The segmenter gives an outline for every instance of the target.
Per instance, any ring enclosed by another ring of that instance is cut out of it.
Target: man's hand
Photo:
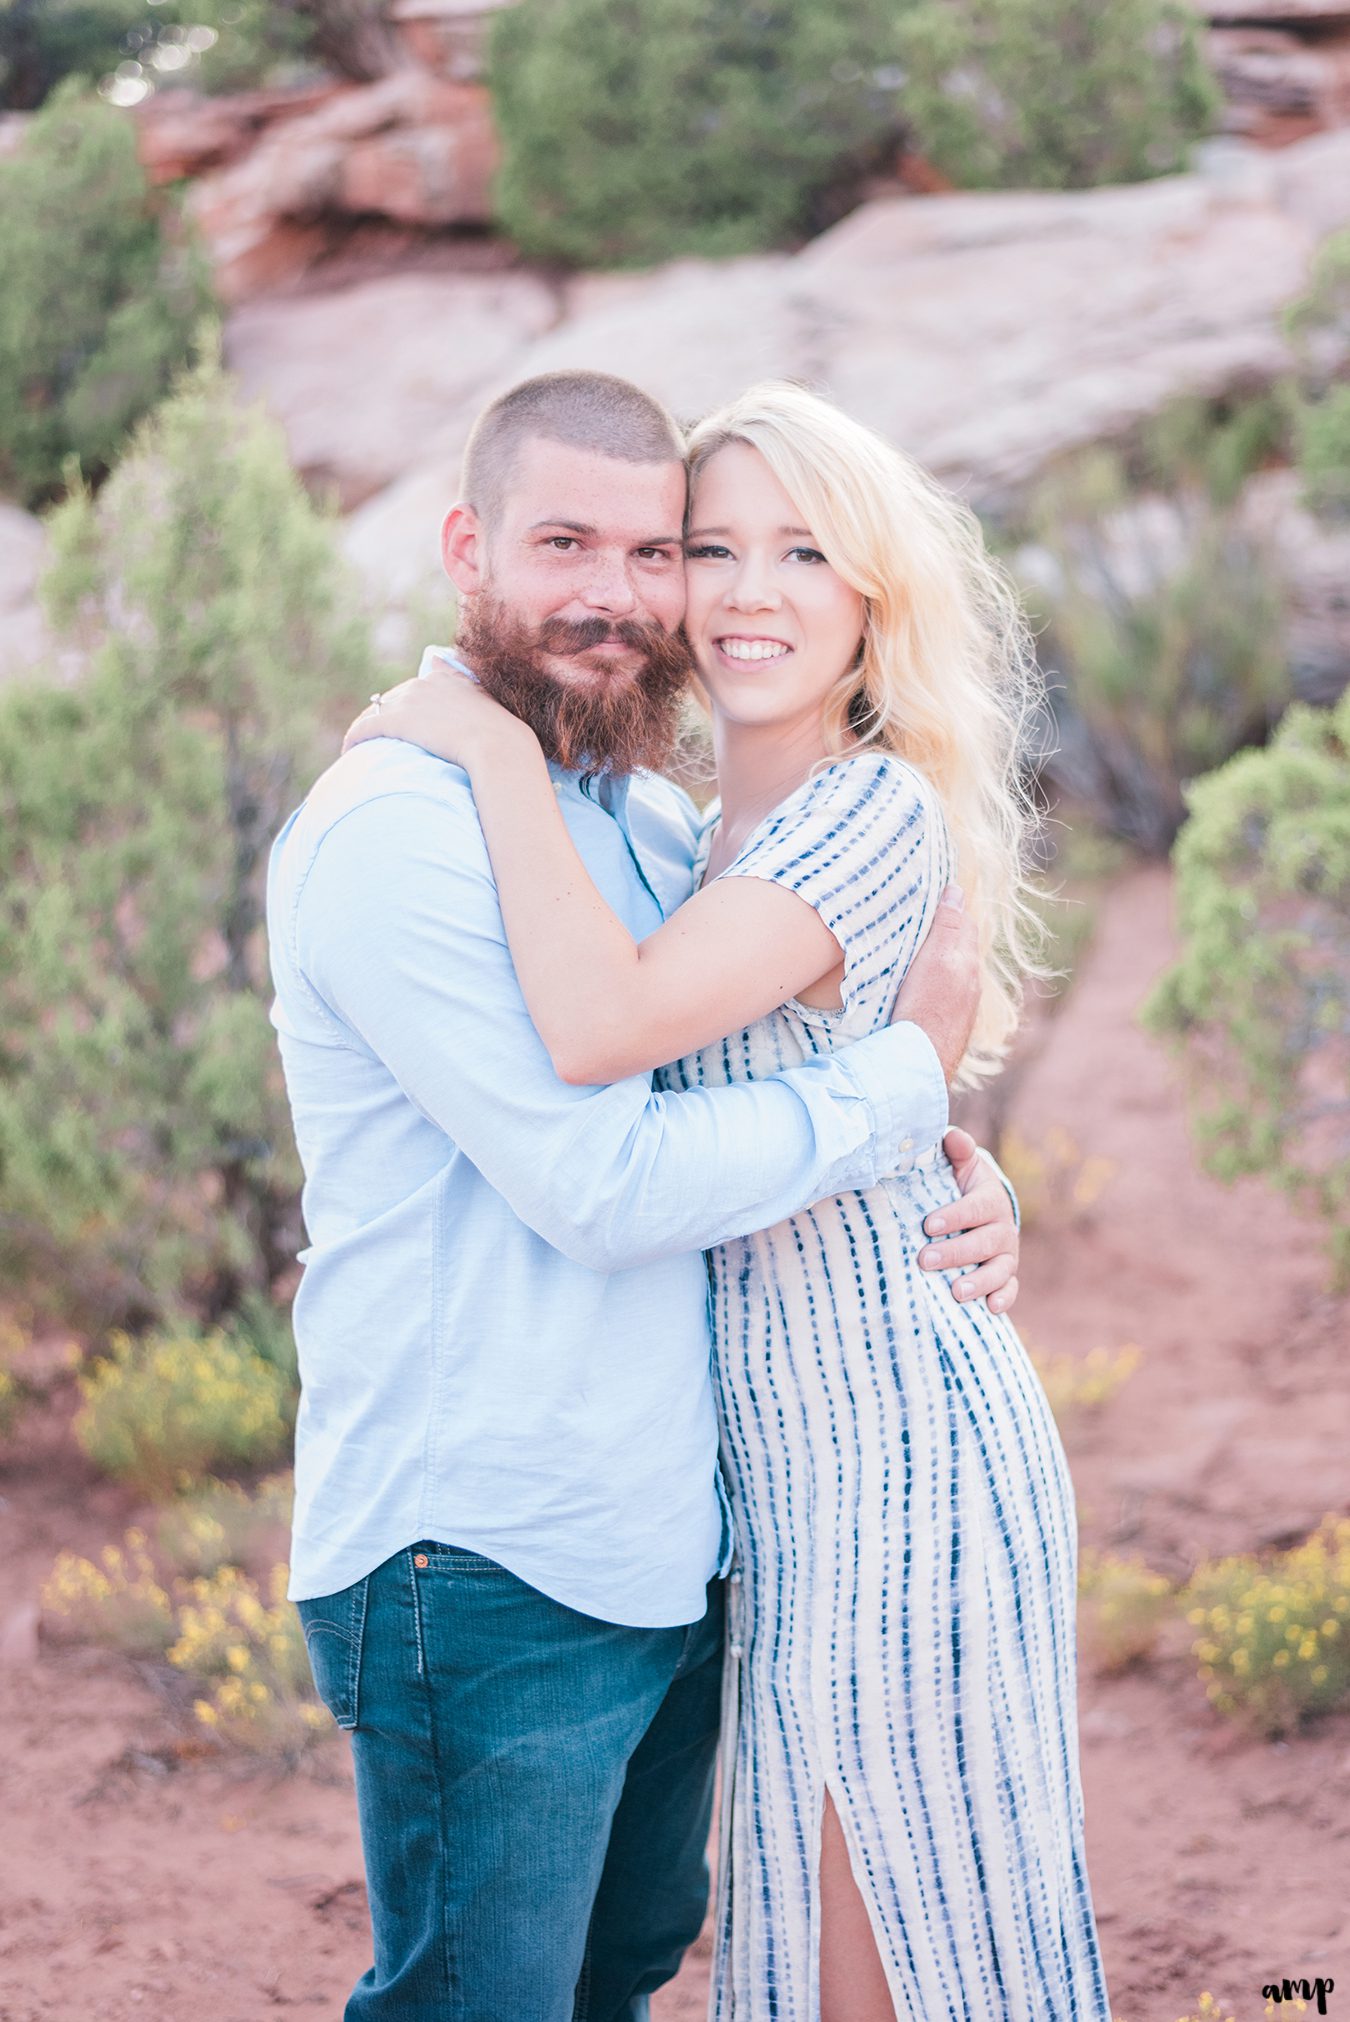
[[[961,1187],[962,1199],[931,1212],[923,1221],[927,1235],[944,1239],[930,1243],[920,1252],[919,1263],[925,1269],[944,1270],[960,1266],[975,1266],[952,1285],[956,1297],[964,1302],[986,1295],[990,1312],[1005,1313],[1016,1300],[1018,1285],[1019,1238],[1008,1190],[981,1155],[975,1140],[964,1130],[952,1127],[942,1140]]]
[[[914,1022],[924,1031],[934,1046],[949,1086],[968,1047],[981,992],[981,974],[976,929],[963,907],[961,887],[949,885],[938,905],[931,928],[908,969],[896,1000],[891,1022]]]

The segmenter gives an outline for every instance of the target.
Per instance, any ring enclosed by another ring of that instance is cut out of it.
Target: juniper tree
[[[214,1320],[267,1291],[296,1249],[296,1169],[271,1030],[261,905],[268,842],[336,742],[322,717],[341,723],[373,679],[366,634],[351,608],[330,528],[302,492],[273,425],[239,406],[228,378],[208,359],[140,429],[128,454],[96,499],[79,488],[51,519],[55,557],[45,586],[52,622],[89,655],[78,685],[10,688],[0,693],[0,1270],[42,1302],[86,1323],[140,1322],[178,1310]]]
[[[1327,1219],[1339,1278],[1350,1279],[1350,695],[1348,691],[1334,710],[1292,706],[1266,749],[1243,752],[1190,789],[1190,814],[1174,852],[1183,955],[1157,986],[1145,1008],[1146,1023],[1187,1039],[1207,1164],[1222,1177],[1259,1172]]]
[[[74,454],[88,477],[100,477],[114,460],[129,429],[166,391],[173,374],[187,358],[193,331],[210,299],[204,266],[183,233],[172,201],[150,187],[137,159],[134,130],[124,113],[64,89],[34,118],[17,153],[0,163],[0,485],[37,504],[59,492],[64,461]]]

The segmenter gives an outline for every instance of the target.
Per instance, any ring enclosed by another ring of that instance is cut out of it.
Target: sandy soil
[[[1203,1555],[1291,1542],[1348,1499],[1345,1458],[1350,1420],[1350,1302],[1328,1297],[1318,1235],[1257,1181],[1226,1190],[1196,1172],[1173,1062],[1133,1024],[1134,1010],[1170,951],[1166,873],[1130,873],[1103,903],[1098,939],[1046,1045],[1021,1078],[1013,1120],[1032,1139],[1057,1123],[1116,1169],[1096,1208],[1072,1230],[1029,1229],[1019,1321],[1037,1349],[1059,1354],[1138,1343],[1145,1359],[1118,1397],[1068,1436],[1085,1543],[1134,1552],[1179,1578]],[[90,1550],[118,1535],[134,1511],[72,1453],[60,1404],[30,1417],[0,1468],[0,2022],[255,2021],[286,2008],[332,2017],[369,1956],[360,1856],[343,1741],[324,1742],[310,1771],[290,1778],[235,1769],[181,1751],[189,1726],[154,1674],[98,1654],[32,1643],[30,1606],[58,1549]],[[1207,1708],[1180,1637],[1146,1668],[1112,1681],[1082,1680],[1080,1719],[1091,1872],[1114,2007],[1129,2022],[1173,2022],[1209,1987],[1245,2022],[1262,2014],[1261,1985],[1287,1974],[1336,1978],[1328,2012],[1350,1999],[1350,1714],[1284,1744],[1238,1737]],[[655,2005],[659,2022],[691,2022],[703,2013],[706,1941]]]

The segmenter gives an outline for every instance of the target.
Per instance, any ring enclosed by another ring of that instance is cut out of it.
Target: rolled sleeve
[[[864,1185],[912,1170],[916,1154],[941,1141],[949,1125],[949,1095],[941,1063],[928,1035],[918,1025],[904,1020],[836,1054],[836,1065],[854,1081],[866,1102],[871,1132],[868,1150],[873,1169]]]

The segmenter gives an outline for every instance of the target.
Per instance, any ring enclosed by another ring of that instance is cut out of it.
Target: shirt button
[[[901,1143],[901,1150],[907,1152],[911,1151],[913,1146],[913,1140],[910,1138],[904,1138]]]

